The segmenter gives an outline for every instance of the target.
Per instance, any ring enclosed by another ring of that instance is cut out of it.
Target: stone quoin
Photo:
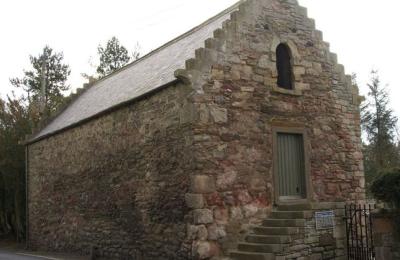
[[[91,250],[108,259],[340,259],[344,256],[343,208],[345,203],[363,200],[365,196],[358,90],[333,54],[303,7],[299,6],[296,0],[246,0],[238,3],[190,31],[116,72],[88,86],[65,108],[44,127],[27,140],[28,246],[33,249],[89,254]],[[333,211],[333,228],[316,229],[315,212]]]

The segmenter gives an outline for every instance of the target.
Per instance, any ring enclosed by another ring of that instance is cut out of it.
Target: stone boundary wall
[[[29,247],[33,249],[88,254],[92,247],[96,248],[96,254],[111,259],[168,259],[188,259],[190,246],[186,236],[186,217],[188,210],[185,204],[185,194],[190,184],[189,173],[194,165],[190,150],[192,141],[191,132],[192,117],[190,105],[186,100],[190,89],[182,85],[176,85],[163,90],[145,99],[79,126],[33,144],[29,145]]]
[[[279,257],[278,255],[277,260],[292,259],[301,259],[301,258],[314,260],[325,259],[345,259],[346,255],[346,238],[344,217],[345,215],[344,208],[346,203],[331,203],[314,203],[305,224],[304,234],[299,234],[297,239],[294,240],[289,246],[284,249],[284,253]],[[334,224],[333,228],[321,229],[316,228],[315,212],[334,211]]]
[[[389,209],[383,210],[382,209],[372,214],[373,234],[376,255],[376,259],[382,259],[389,260],[400,259],[400,229],[398,224],[399,222],[399,214]]]

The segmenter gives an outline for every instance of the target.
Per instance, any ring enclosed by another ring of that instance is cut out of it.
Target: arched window
[[[279,87],[287,89],[293,89],[293,77],[292,68],[291,55],[290,50],[287,45],[283,44],[278,45],[278,46],[276,50],[276,60],[278,75],[278,79],[277,83]]]

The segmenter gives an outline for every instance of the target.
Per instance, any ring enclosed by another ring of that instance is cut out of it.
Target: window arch
[[[280,87],[286,89],[293,89],[293,82],[292,61],[292,56],[289,47],[285,44],[280,43],[277,47],[276,52],[276,62],[278,74],[278,79],[277,83],[279,88]]]

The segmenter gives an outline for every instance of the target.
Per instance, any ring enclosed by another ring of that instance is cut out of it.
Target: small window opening
[[[277,67],[278,75],[278,79],[277,83],[279,88],[280,87],[286,89],[293,89],[293,83],[292,68],[292,64],[290,51],[288,47],[284,44],[281,44],[277,47],[276,52]]]

